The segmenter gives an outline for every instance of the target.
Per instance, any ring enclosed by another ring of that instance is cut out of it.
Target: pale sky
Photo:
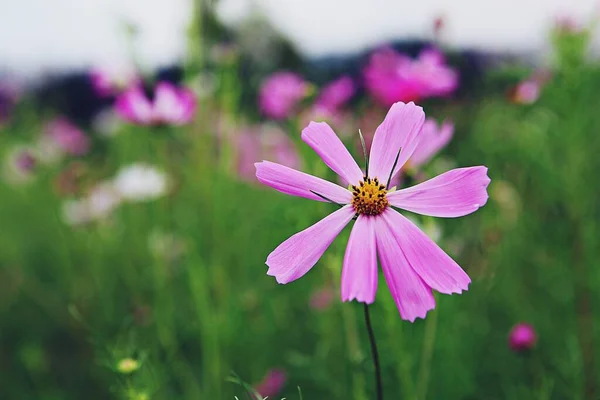
[[[547,47],[547,33],[555,17],[559,15],[568,15],[585,22],[599,13],[598,0],[418,0],[219,0],[218,5],[219,15],[226,23],[235,24],[254,10],[264,13],[274,26],[295,43],[298,49],[307,56],[317,56],[358,51],[390,39],[400,39],[408,37],[426,38],[431,35],[432,21],[442,14],[446,19],[445,44],[455,48],[477,48],[490,50],[537,53]],[[181,60],[185,51],[185,36],[192,0],[0,0],[0,68],[6,67],[28,75],[68,67],[81,68],[99,64],[123,62],[130,58],[120,24],[123,20],[133,23],[139,28],[138,40],[135,44],[135,51],[143,66],[153,67]]]

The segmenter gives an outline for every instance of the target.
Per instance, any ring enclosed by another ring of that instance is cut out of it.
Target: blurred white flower
[[[119,171],[113,182],[115,189],[124,200],[131,201],[142,201],[151,200],[162,196],[166,194],[168,187],[168,180],[166,174],[152,166],[140,163],[137,163],[123,168]]]
[[[63,203],[62,210],[62,216],[65,223],[69,225],[79,225],[92,221],[89,215],[87,202],[83,199],[80,200],[68,200]]]
[[[107,216],[120,204],[121,200],[118,192],[116,191],[111,182],[101,182],[92,189],[87,198],[90,213],[93,218],[96,219],[102,218]]]
[[[216,90],[217,86],[217,78],[214,73],[207,72],[203,72],[198,74],[188,83],[188,87],[192,90],[199,99],[209,98]]]
[[[81,199],[68,200],[64,203],[62,212],[64,221],[70,225],[80,225],[107,218],[120,203],[121,199],[118,193],[110,182],[101,182],[92,188],[88,195]]]
[[[181,237],[172,233],[167,232],[160,230],[153,230],[148,237],[148,246],[151,254],[158,259],[165,261],[171,266],[177,263],[184,256],[188,249],[188,243]]]
[[[113,108],[107,108],[98,113],[94,118],[92,122],[92,126],[93,130],[97,132],[101,135],[105,137],[110,137],[115,136],[118,132],[122,125],[122,121],[121,120],[116,113]]]
[[[48,165],[52,165],[56,163],[62,159],[63,153],[60,148],[56,143],[50,136],[46,135],[41,135],[38,139],[36,145],[36,152],[38,156],[40,163]]]

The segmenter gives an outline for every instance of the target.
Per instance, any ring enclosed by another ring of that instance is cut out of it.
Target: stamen
[[[377,178],[365,177],[363,181],[359,183],[360,189],[354,191],[353,194],[352,204],[357,214],[372,215],[379,215],[387,208],[389,204],[386,196],[387,192],[385,186],[381,185]]]

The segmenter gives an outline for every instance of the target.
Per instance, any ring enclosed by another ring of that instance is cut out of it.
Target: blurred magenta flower
[[[91,145],[90,138],[80,129],[65,118],[61,117],[48,122],[45,128],[44,132],[47,138],[51,139],[52,144],[56,147],[63,153],[78,156],[84,155],[89,152]]]
[[[132,123],[140,125],[183,125],[192,121],[196,110],[196,100],[194,95],[190,90],[183,88],[178,88],[172,84],[167,82],[161,82],[156,87],[153,101],[148,98],[140,87],[134,87],[124,92],[117,98],[115,106],[117,113],[125,120]]]
[[[284,386],[287,380],[287,375],[285,371],[281,369],[271,369],[267,374],[260,383],[255,386],[255,390],[262,396],[272,398],[280,393]]]
[[[237,170],[238,174],[242,179],[256,183],[254,162],[258,159],[268,158],[275,160],[279,163],[292,168],[298,168],[300,165],[300,158],[292,141],[285,132],[275,125],[267,124],[263,124],[246,129],[240,134],[234,137],[234,142],[237,149]]]
[[[363,71],[364,85],[373,98],[383,106],[389,106],[398,101],[417,101],[425,98],[451,95],[458,85],[458,72],[446,65],[443,54],[438,49],[426,49],[421,52],[417,59],[413,59],[390,48],[384,48],[372,54],[368,63]]]
[[[129,65],[112,65],[92,68],[89,74],[89,78],[94,89],[98,95],[98,96],[105,97],[116,95],[129,88],[141,84],[141,79],[135,68]]]
[[[443,148],[447,145],[453,136],[454,126],[452,122],[444,121],[440,127],[434,119],[427,119],[424,124],[419,143],[407,163],[408,168],[417,169],[428,162]]]
[[[419,142],[425,117],[423,110],[412,103],[406,104],[399,102],[393,105],[374,135],[366,177],[331,127],[325,123],[311,123],[302,132],[302,138],[345,183],[350,184],[347,188],[281,165],[267,161],[256,163],[256,175],[260,182],[286,194],[337,204],[340,208],[314,225],[292,236],[275,249],[267,258],[268,275],[274,276],[279,283],[285,284],[300,278],[314,266],[335,238],[351,220],[356,219],[346,248],[341,281],[341,296],[343,301],[355,300],[373,304],[377,288],[377,253],[390,290],[403,319],[413,321],[435,307],[432,289],[446,294],[459,293],[467,289],[471,279],[442,249],[408,219],[393,209],[392,206],[419,214],[440,217],[459,217],[472,213],[485,204],[488,198],[487,187],[490,181],[485,166],[454,169],[410,188],[395,191],[390,189],[389,183],[409,159]]]
[[[537,340],[537,335],[532,325],[525,323],[519,323],[512,328],[509,335],[509,344],[512,350],[518,352],[529,350],[534,347]]]
[[[264,80],[259,90],[259,107],[262,114],[268,118],[277,119],[285,119],[291,116],[296,110],[298,103],[308,95],[310,91],[310,84],[305,81],[300,75],[290,72],[278,72],[271,75]]]
[[[325,109],[332,111],[336,111],[345,106],[354,95],[356,91],[356,87],[351,77],[347,76],[343,76],[323,87],[315,102],[315,107]]]

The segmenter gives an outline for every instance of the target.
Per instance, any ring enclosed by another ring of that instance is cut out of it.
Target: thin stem
[[[376,387],[377,395],[376,400],[383,400],[383,392],[381,374],[381,370],[378,353],[376,341],[373,330],[371,322],[369,309],[368,304],[364,303],[364,308],[365,322],[368,332],[371,349],[375,371]]]

